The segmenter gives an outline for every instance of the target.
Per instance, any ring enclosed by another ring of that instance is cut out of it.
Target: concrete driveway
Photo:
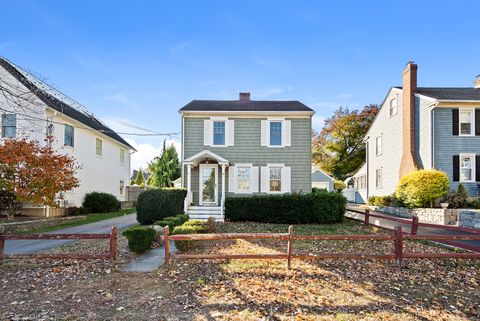
[[[84,225],[62,229],[46,233],[47,234],[72,234],[76,233],[80,234],[87,233],[91,234],[102,233],[109,233],[113,225],[116,225],[119,230],[137,224],[136,213],[125,215],[110,219]],[[76,242],[79,240],[5,240],[5,254],[37,253],[70,243]]]

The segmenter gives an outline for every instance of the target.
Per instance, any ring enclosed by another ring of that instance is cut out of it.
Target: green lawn
[[[87,214],[85,219],[78,221],[62,223],[57,225],[52,226],[42,227],[26,231],[19,233],[29,234],[33,234],[44,233],[54,231],[60,229],[78,226],[105,220],[121,216],[128,214],[135,213],[137,209],[133,208],[128,209],[124,209],[117,212],[104,213],[94,214]]]

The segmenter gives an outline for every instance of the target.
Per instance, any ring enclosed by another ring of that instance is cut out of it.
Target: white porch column
[[[190,193],[191,193],[191,164],[188,164],[187,167],[187,192]]]
[[[221,215],[223,219],[224,217],[224,212],[225,194],[225,171],[226,165],[224,164],[222,164],[222,191],[221,206]]]

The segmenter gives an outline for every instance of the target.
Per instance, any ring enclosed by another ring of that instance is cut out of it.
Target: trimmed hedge
[[[177,226],[181,225],[188,221],[189,217],[188,215],[184,214],[179,214],[179,215],[167,217],[159,221],[155,221],[154,224],[157,225],[164,227],[168,225],[172,230],[175,226]]]
[[[138,254],[144,253],[146,251],[150,248],[155,238],[156,232],[153,228],[144,226],[135,226],[137,227],[132,227],[125,230],[123,234],[128,240],[128,246],[131,251]]]
[[[82,207],[85,208],[86,212],[91,213],[106,213],[119,211],[121,207],[120,202],[114,195],[108,193],[100,192],[93,192],[86,194],[83,202]]]
[[[183,234],[202,234],[208,232],[208,228],[204,222],[198,221],[190,221],[174,228],[173,233],[174,235]],[[199,247],[199,241],[175,241],[175,246],[179,251],[183,252],[187,252],[194,249]]]
[[[186,196],[187,192],[185,189],[166,188],[162,189],[156,189],[145,191],[139,195],[136,208],[137,212],[137,221],[143,225],[148,225],[153,223],[156,221],[161,220],[167,217],[176,215],[179,213],[183,213],[184,200]]]
[[[317,191],[313,193],[303,194],[265,195],[256,195],[249,197],[237,197],[227,198],[225,202],[225,218],[229,221],[247,221],[269,223],[296,224],[321,223],[337,223],[342,221],[345,213],[347,200],[343,195],[337,192]]]

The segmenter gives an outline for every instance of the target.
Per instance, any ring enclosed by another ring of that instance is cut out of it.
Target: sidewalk
[[[149,251],[140,255],[135,258],[121,269],[124,272],[153,272],[158,268],[165,263],[165,248],[166,247],[162,246],[155,249]],[[176,251],[174,241],[170,241],[170,252],[172,253]]]
[[[419,225],[417,232],[418,235],[474,235],[474,233],[468,232],[460,229],[456,230],[450,228],[434,227],[427,227]],[[369,219],[370,223],[392,231],[397,226],[402,227],[402,232],[410,233],[411,229],[411,224],[407,223],[403,223],[375,217],[370,217]],[[453,246],[472,251],[480,252],[480,241],[443,241],[437,243]],[[349,211],[347,206],[347,210],[345,217],[356,220],[364,221],[365,215],[360,213]],[[375,212],[372,211],[371,213],[388,216],[386,213]],[[359,210],[361,209],[353,207],[354,209]]]

